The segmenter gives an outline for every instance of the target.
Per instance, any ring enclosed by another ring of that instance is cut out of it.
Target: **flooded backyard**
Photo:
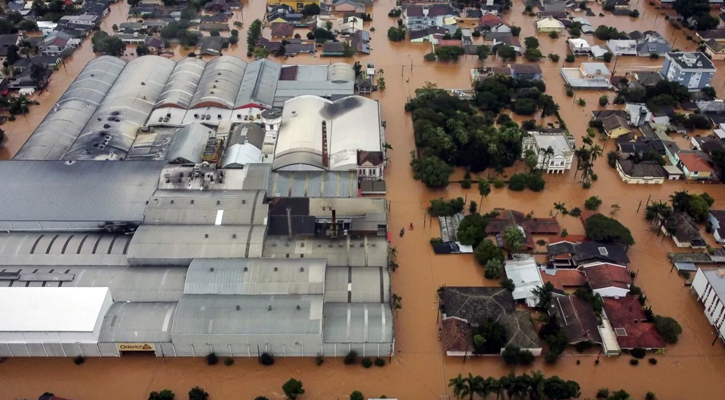
[[[202,359],[162,359],[139,357],[112,359],[88,359],[85,364],[76,367],[70,359],[10,359],[0,365],[0,400],[36,397],[45,391],[76,400],[117,400],[146,399],[150,390],[171,389],[182,399],[192,386],[201,386],[209,392],[212,400],[251,399],[261,394],[273,399],[283,399],[281,385],[292,376],[302,381],[307,392],[301,399],[330,400],[347,398],[353,390],[361,390],[368,398],[384,395],[405,400],[429,400],[453,398],[447,386],[448,379],[459,373],[498,377],[511,371],[498,357],[464,359],[444,357],[437,334],[437,290],[440,286],[475,285],[497,286],[499,282],[487,280],[471,255],[435,256],[427,241],[440,234],[436,221],[424,225],[425,210],[431,198],[467,197],[479,201],[478,189],[463,190],[457,183],[438,191],[430,191],[412,177],[409,152],[414,148],[411,117],[402,110],[406,99],[429,80],[445,88],[470,88],[470,69],[480,65],[475,56],[465,56],[457,63],[426,63],[422,57],[431,50],[428,44],[393,43],[387,39],[386,30],[396,22],[386,14],[395,4],[394,0],[376,0],[373,14],[372,55],[358,58],[363,63],[374,60],[376,68],[384,70],[387,91],[371,96],[381,101],[387,140],[393,147],[386,175],[390,208],[389,229],[394,232],[412,222],[416,227],[402,238],[393,235],[393,245],[398,249],[398,269],[393,275],[393,292],[402,297],[402,308],[396,316],[396,353],[390,366],[365,370],[358,366],[344,366],[341,359],[327,358],[323,366],[317,367],[312,359],[278,359],[272,367],[263,367],[254,359],[236,359],[235,366],[206,366]],[[613,203],[622,208],[615,216],[631,229],[636,243],[629,251],[630,269],[639,273],[635,283],[644,290],[655,313],[677,318],[684,330],[678,344],[669,346],[657,365],[630,366],[629,357],[603,358],[597,367],[594,355],[565,354],[554,367],[538,359],[532,367],[516,367],[517,374],[531,369],[577,381],[582,386],[582,398],[594,397],[597,388],[625,389],[636,399],[643,399],[646,391],[654,391],[660,400],[717,400],[725,398],[725,349],[719,341],[712,345],[715,336],[693,294],[671,267],[665,253],[676,250],[671,243],[651,231],[643,215],[646,199],[666,200],[673,191],[685,189],[697,194],[706,190],[716,201],[714,208],[725,208],[725,188],[720,185],[687,184],[679,181],[648,187],[625,185],[603,157],[596,161],[595,170],[599,177],[590,190],[584,190],[572,171],[562,175],[546,175],[546,189],[539,193],[494,189],[480,207],[485,211],[497,207],[513,209],[548,218],[555,202],[565,202],[568,207],[582,207],[585,199],[595,194],[603,200],[602,210],[607,213]],[[0,158],[11,158],[87,62],[94,57],[88,40],[54,73],[48,90],[37,96],[41,105],[32,107],[29,114],[3,126],[8,136]],[[575,98],[566,97],[560,72],[562,62],[540,61],[549,93],[560,105],[562,118],[579,143],[602,93],[614,97],[613,92],[577,91]],[[658,30],[680,49],[693,50],[697,45],[685,39],[686,33],[674,29],[654,8],[639,0],[636,6],[644,16],[637,19],[622,16],[588,17],[594,25],[605,24],[624,30]],[[224,53],[246,57],[246,26],[264,14],[264,1],[244,2],[244,9],[232,18],[245,21],[239,45]],[[504,21],[523,27],[520,38],[535,35],[534,18],[520,14],[524,6],[519,0]],[[636,57],[619,57],[614,74],[662,65],[662,61]],[[540,33],[542,53],[567,54],[565,38],[553,39]],[[105,30],[126,20],[127,4],[116,4],[102,26]],[[585,233],[580,219],[560,215],[557,220],[571,235]],[[298,56],[282,62],[301,64],[338,62],[342,60]],[[725,65],[719,65],[714,87],[724,94]],[[585,108],[573,103],[580,96],[587,100]],[[176,49],[176,59],[185,56],[188,50]],[[502,64],[495,58],[487,59],[485,65]],[[605,153],[612,149],[614,142],[602,144]],[[507,170],[507,174],[524,169],[522,164]],[[590,43],[603,44],[593,37],[585,37]],[[592,2],[595,14],[599,14],[601,6]],[[587,59],[579,56],[573,66]]]

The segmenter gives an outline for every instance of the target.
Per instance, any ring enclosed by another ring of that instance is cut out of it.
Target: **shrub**
[[[374,365],[378,367],[383,367],[386,363],[384,359],[380,357],[376,357],[376,358],[374,361]]]
[[[475,30],[472,32],[472,36],[477,38],[480,37],[481,37],[481,32],[477,30]]]
[[[571,63],[575,61],[575,56],[571,54],[570,54],[566,56],[565,60],[567,63]]]
[[[315,357],[315,362],[317,366],[321,366],[324,362],[324,357],[320,354]]]
[[[590,341],[584,341],[576,343],[575,348],[577,352],[582,353],[587,350],[593,347],[593,343]]]
[[[432,53],[428,53],[424,56],[424,60],[427,61],[434,61],[436,60],[436,56],[435,54],[431,52]]]
[[[528,179],[528,174],[524,173],[517,173],[512,175],[508,183],[508,189],[515,191],[523,191],[526,187]]]
[[[224,362],[225,365],[228,366],[232,366],[234,363],[234,359],[230,357],[227,357]]]
[[[672,344],[677,343],[679,335],[682,333],[682,328],[678,322],[672,318],[658,315],[654,319],[654,325],[655,327],[666,342]]]
[[[645,400],[657,400],[656,394],[653,392],[649,391],[646,393]]]
[[[601,388],[597,391],[596,398],[599,399],[606,399],[609,397],[610,393],[609,389],[607,388]]]
[[[500,189],[504,187],[505,185],[505,183],[503,179],[499,178],[494,178],[493,183],[494,188]]]
[[[593,211],[597,210],[602,203],[602,200],[597,196],[590,196],[585,202],[585,209]]]
[[[634,366],[638,365],[639,364],[639,360],[638,360],[634,358],[633,358],[631,359],[630,359],[629,363]]]
[[[549,37],[553,39],[557,39],[559,36],[559,34],[557,32],[553,31],[549,33]]]
[[[207,365],[213,365],[217,364],[219,360],[217,355],[213,352],[210,352],[206,357],[206,361]]]
[[[581,216],[581,209],[577,207],[573,207],[569,212],[569,215],[573,217],[577,217]]]
[[[559,354],[555,352],[550,352],[545,355],[545,362],[549,364],[556,364],[558,360],[559,356]]]
[[[149,395],[148,400],[174,400],[175,398],[175,394],[172,390],[165,389],[158,392],[154,391],[152,391]]]
[[[605,52],[602,57],[603,61],[608,62],[606,63],[610,62],[613,57],[613,53],[611,52]]]
[[[274,363],[274,357],[270,354],[266,352],[265,352],[261,354],[260,358],[260,362],[261,364],[266,366],[273,365]]]
[[[430,239],[430,243],[431,245],[435,245],[443,243],[442,238],[438,237],[435,237]]]
[[[522,350],[519,355],[519,363],[522,365],[527,366],[533,364],[535,357],[531,351],[526,350]]]
[[[603,107],[609,104],[609,99],[607,95],[602,95],[599,99],[599,105]]]
[[[631,354],[634,358],[638,359],[642,359],[645,357],[646,353],[646,351],[642,348],[634,348],[633,350],[632,348]]]
[[[561,233],[560,234],[561,237],[565,237],[568,236],[568,232],[567,229],[563,229]]]
[[[543,190],[545,186],[545,180],[540,172],[535,172],[529,175],[527,183],[527,187],[531,190],[535,192],[539,192]]]
[[[583,98],[579,98],[577,101],[577,103],[578,105],[583,107],[587,104],[585,99]]]
[[[546,240],[540,239],[536,241],[536,244],[539,246],[543,246],[547,244]]]
[[[209,394],[202,388],[198,386],[194,386],[188,393],[189,400],[206,400],[209,398]]]
[[[370,358],[368,357],[366,357],[362,359],[361,364],[365,369],[370,368],[373,364]]]
[[[350,400],[363,400],[365,399],[363,394],[359,391],[353,391],[350,396]]]
[[[520,361],[521,350],[519,347],[510,345],[505,347],[504,351],[502,353],[502,357],[504,361],[507,365],[517,365]]]
[[[356,363],[357,361],[358,354],[355,350],[351,350],[344,358],[343,361],[345,365],[351,365]]]
[[[85,357],[81,355],[77,355],[73,360],[74,364],[76,365],[80,365],[84,363],[85,361]]]
[[[635,9],[630,12],[630,17],[634,18],[638,18],[640,15],[638,10]]]
[[[651,358],[647,361],[652,365],[656,365],[658,362],[659,361],[655,358]]]
[[[465,179],[464,178],[461,182],[461,187],[464,189],[470,189],[472,185],[471,179],[469,178]]]
[[[554,62],[558,62],[560,60],[560,56],[557,54],[553,53],[549,53],[548,57],[549,57],[550,60]]]
[[[566,94],[568,97],[572,97],[574,96],[574,92],[572,88],[567,88],[566,90]]]

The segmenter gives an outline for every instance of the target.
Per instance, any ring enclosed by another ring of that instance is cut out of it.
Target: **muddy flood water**
[[[469,70],[480,63],[472,55],[450,64],[423,62],[423,55],[430,51],[429,44],[389,43],[385,32],[396,20],[386,17],[395,0],[376,0],[373,12],[372,54],[358,59],[363,63],[373,60],[377,69],[384,69],[387,91],[372,96],[381,101],[387,140],[393,147],[386,178],[391,208],[389,226],[392,231],[413,222],[416,229],[392,240],[398,251],[399,268],[393,275],[393,292],[402,297],[402,308],[396,316],[396,353],[389,366],[366,370],[359,366],[344,366],[341,360],[329,358],[318,368],[311,359],[277,359],[273,367],[261,367],[255,359],[237,359],[233,366],[206,366],[202,359],[126,357],[118,359],[89,359],[81,366],[76,366],[68,359],[10,359],[0,365],[0,400],[36,397],[45,391],[76,400],[117,400],[146,399],[150,390],[171,389],[182,399],[192,386],[203,386],[214,400],[249,399],[261,394],[273,399],[283,399],[281,384],[292,376],[303,381],[306,392],[301,399],[328,400],[347,398],[353,390],[360,390],[368,397],[386,396],[407,400],[436,400],[453,398],[446,382],[459,373],[498,377],[511,371],[498,357],[462,360],[443,356],[437,336],[436,311],[436,289],[442,285],[499,285],[486,279],[471,255],[434,256],[427,240],[439,234],[437,223],[423,227],[424,211],[431,198],[465,196],[479,201],[477,189],[463,190],[456,183],[441,191],[430,191],[412,177],[409,152],[414,148],[411,117],[403,111],[404,101],[429,80],[445,88],[470,88]],[[629,357],[605,358],[595,367],[595,355],[567,354],[553,367],[538,359],[532,367],[516,367],[517,374],[531,369],[577,381],[582,386],[582,398],[594,397],[597,388],[625,389],[636,399],[643,399],[646,391],[654,391],[661,400],[719,400],[725,398],[725,349],[721,343],[712,344],[715,336],[693,294],[670,268],[666,253],[677,249],[651,231],[637,205],[648,200],[666,200],[673,191],[687,189],[695,193],[706,191],[716,200],[714,208],[725,208],[724,186],[666,182],[660,186],[637,187],[624,184],[603,157],[596,162],[595,171],[599,177],[590,190],[582,189],[573,171],[562,175],[548,175],[546,189],[539,193],[496,189],[483,201],[482,210],[503,207],[548,217],[554,202],[563,201],[569,207],[582,207],[585,199],[595,194],[603,199],[602,211],[608,212],[613,203],[622,207],[616,217],[631,229],[637,244],[629,250],[630,267],[639,274],[636,283],[643,288],[655,313],[673,316],[685,329],[678,344],[669,346],[657,365],[630,366]],[[93,54],[88,39],[54,76],[48,90],[38,96],[40,103],[26,116],[3,126],[8,137],[1,155],[7,159],[15,153]],[[559,102],[563,119],[579,142],[602,91],[577,92],[575,96],[585,98],[588,106],[580,107],[565,95],[560,70],[562,64],[541,60],[548,92]],[[623,16],[589,17],[593,25],[606,24],[622,30],[656,30],[666,35],[679,49],[692,50],[696,47],[644,1],[632,2],[642,15],[638,20]],[[521,39],[535,34],[533,17],[522,15],[523,3],[517,0],[505,21],[522,27]],[[634,57],[619,57],[614,73],[659,66],[663,61]],[[245,27],[264,14],[264,1],[254,0],[233,18],[243,20]],[[566,54],[565,36],[555,40],[541,33],[542,53]],[[125,21],[127,4],[114,5],[102,28]],[[584,234],[578,218],[559,216],[559,222],[571,234]],[[719,70],[713,82],[717,92],[724,92],[725,63],[718,63]],[[286,60],[290,63],[325,63],[341,61],[300,56]],[[245,40],[225,53],[245,57]],[[184,57],[188,50],[177,49],[176,58]],[[485,65],[499,65],[501,60],[488,59]],[[599,4],[590,3],[596,15],[601,11]],[[605,153],[615,145],[602,143]],[[524,169],[524,165],[514,167],[506,173]],[[590,42],[603,43],[592,37],[586,37]]]

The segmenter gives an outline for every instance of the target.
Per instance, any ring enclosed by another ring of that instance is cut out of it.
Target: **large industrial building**
[[[119,356],[127,352],[146,352],[160,356],[204,356],[209,353],[249,358],[266,352],[278,356],[341,356],[352,350],[371,357],[394,353],[394,334],[388,253],[387,206],[384,198],[361,198],[358,182],[360,152],[383,152],[383,140],[378,102],[352,95],[354,74],[350,65],[284,66],[265,60],[249,63],[226,55],[207,62],[192,58],[177,62],[149,55],[129,62],[104,56],[89,63],[12,161],[0,162],[0,180],[6,189],[0,193],[0,291],[0,357]],[[314,143],[291,140],[285,127],[290,109],[307,112],[311,103],[316,110],[299,129],[299,137]],[[287,154],[315,153],[309,158],[279,156],[287,168],[277,171],[275,153],[281,142]],[[331,127],[324,145],[319,127]],[[324,168],[303,168],[310,163]],[[350,121],[366,119],[362,125]]]

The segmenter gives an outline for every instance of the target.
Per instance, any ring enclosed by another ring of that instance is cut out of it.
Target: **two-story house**
[[[511,76],[516,79],[529,80],[542,80],[542,71],[538,64],[509,64],[508,66],[511,70]]]
[[[358,172],[358,178],[361,180],[379,180],[383,177],[385,161],[385,157],[383,152],[367,151],[358,150],[358,164],[357,168]]]
[[[584,62],[577,68],[562,68],[561,73],[566,83],[570,85],[572,89],[611,89],[610,81],[611,73],[604,63],[596,62]]]
[[[80,44],[80,39],[74,38],[64,32],[56,31],[44,39],[43,41],[39,46],[41,54],[53,56],[62,56],[71,54],[76,47]]]
[[[629,124],[636,127],[639,127],[650,121],[652,117],[652,113],[649,109],[646,104],[642,103],[627,103],[625,106],[625,111],[627,112]]]
[[[713,63],[706,55],[701,52],[696,52],[678,53],[670,52],[665,54],[665,61],[661,73],[668,81],[677,82],[688,88],[689,90],[698,91],[703,88],[709,86],[712,78],[716,71],[716,68]]]
[[[448,5],[440,4],[436,4],[432,5],[411,5],[403,9],[403,21],[406,27],[409,31],[413,31],[425,29],[432,26],[445,26],[445,18],[454,16],[456,13],[454,9]]]
[[[69,25],[73,25],[94,27],[99,23],[102,18],[101,16],[90,14],[85,14],[83,15],[70,15],[64,16],[60,19],[59,24],[64,26]]]
[[[548,173],[563,173],[571,168],[574,154],[575,140],[573,136],[563,131],[549,132],[530,131],[528,136],[523,139],[522,144],[522,158],[525,157],[527,150],[534,151],[538,157],[537,169],[544,170]]]

